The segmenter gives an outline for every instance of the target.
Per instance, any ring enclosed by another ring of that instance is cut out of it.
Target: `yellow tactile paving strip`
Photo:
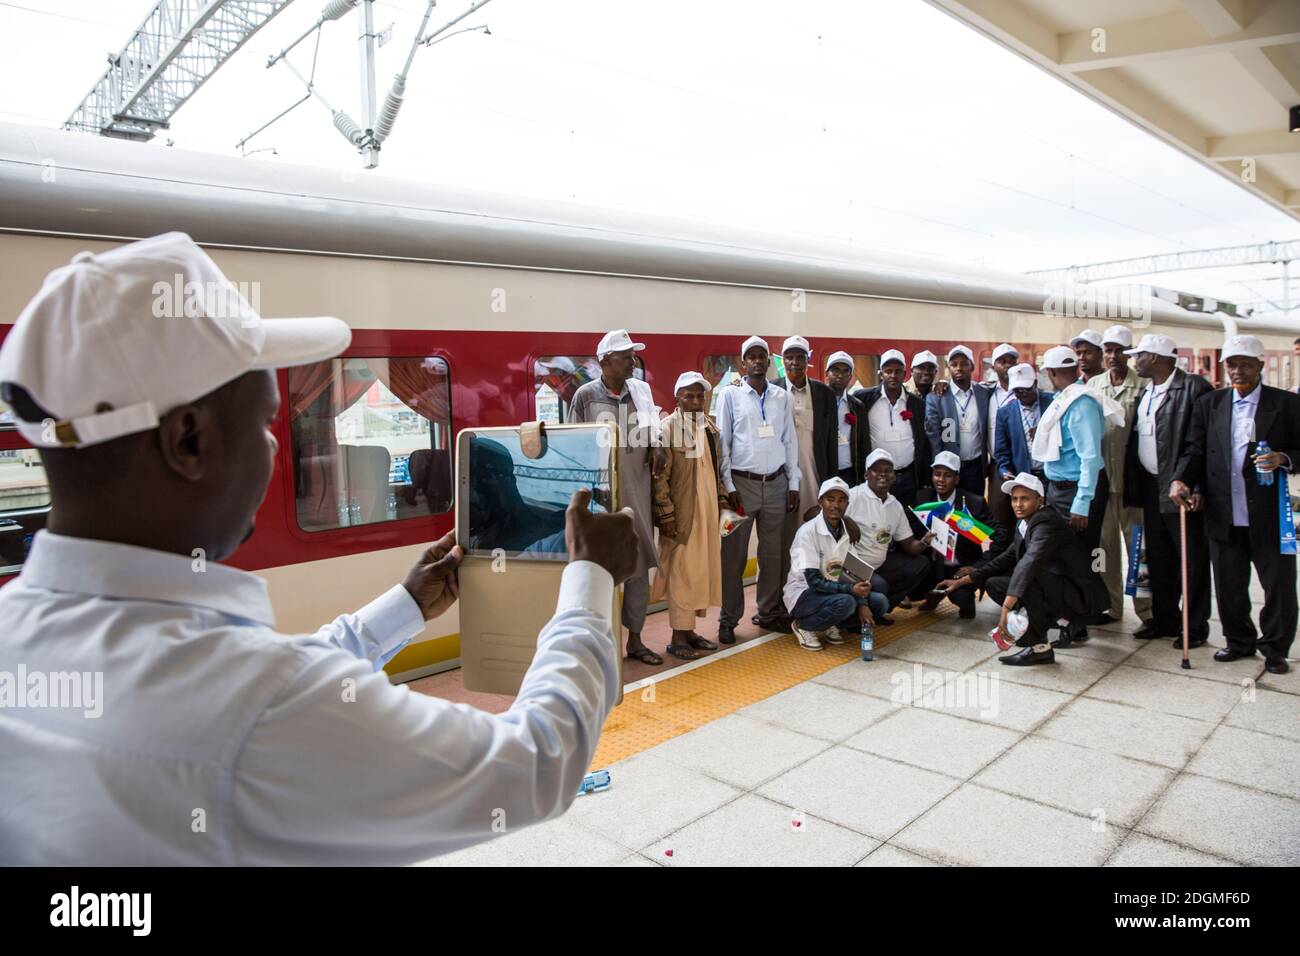
[[[860,657],[858,644],[826,645],[824,651],[812,653],[800,649],[793,635],[786,635],[765,644],[627,694],[621,704],[613,710],[605,723],[591,769],[600,769],[718,719]],[[894,610],[895,624],[876,630],[877,650],[956,611],[950,604],[935,612]]]

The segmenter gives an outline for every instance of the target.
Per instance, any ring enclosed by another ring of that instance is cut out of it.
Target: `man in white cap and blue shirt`
[[[723,481],[732,508],[747,519],[722,541],[723,604],[719,624],[719,642],[729,644],[735,643],[735,628],[744,612],[743,580],[751,531],[758,526],[757,620],[761,628],[788,632],[791,621],[782,601],[781,573],[789,543],[785,538],[786,515],[799,507],[801,474],[798,463],[798,445],[788,391],[771,386],[766,377],[771,357],[767,341],[752,335],[741,344],[741,359],[745,374],[744,384],[718,390],[715,413],[721,446]]]
[[[895,465],[896,480],[891,493],[906,507],[914,506],[919,488],[925,484],[929,473],[931,453],[925,431],[925,403],[923,398],[906,390],[904,384],[906,373],[903,352],[891,348],[881,355],[878,385],[858,390],[855,395],[866,416],[866,427],[861,430],[864,436],[864,457],[877,449],[888,451]]]
[[[1125,410],[1125,425],[1107,430],[1102,442],[1103,468],[1107,477],[1108,497],[1102,524],[1100,545],[1108,558],[1102,576],[1110,596],[1109,616],[1118,621],[1123,615],[1125,591],[1124,557],[1130,554],[1135,526],[1142,526],[1141,509],[1125,505],[1125,465],[1128,443],[1136,417],[1137,401],[1143,382],[1130,366],[1127,351],[1133,344],[1132,332],[1127,325],[1112,325],[1101,334],[1104,372],[1087,379],[1088,386],[1101,391]],[[1139,620],[1150,619],[1150,597],[1134,596],[1134,607]]]
[[[1138,639],[1170,638],[1175,647],[1182,648],[1182,601],[1187,603],[1190,647],[1200,646],[1208,640],[1210,605],[1210,573],[1204,514],[1197,508],[1187,512],[1187,546],[1188,593],[1182,593],[1180,526],[1177,504],[1169,495],[1188,436],[1197,402],[1213,390],[1202,376],[1189,374],[1176,367],[1177,347],[1169,336],[1146,333],[1138,344],[1127,351],[1141,380],[1146,383],[1137,400],[1134,425],[1125,454],[1125,504],[1140,508],[1151,595],[1150,612],[1133,636]]]
[[[664,449],[657,444],[660,415],[649,384],[635,377],[634,355],[646,349],[644,343],[633,342],[627,331],[619,328],[604,335],[595,348],[602,375],[578,388],[573,396],[567,421],[574,423],[613,422],[619,429],[619,492],[621,505],[632,510],[636,530],[635,547],[639,558],[635,573],[623,584],[622,623],[628,630],[626,656],[652,666],[662,664],[662,657],[644,645],[641,636],[648,608],[650,570],[659,568],[653,533],[653,479],[663,472],[666,458]]]
[[[1230,388],[1213,391],[1197,399],[1185,445],[1168,495],[1181,507],[1204,511],[1220,617],[1227,646],[1214,654],[1215,661],[1228,662],[1262,653],[1267,673],[1279,675],[1289,671],[1288,656],[1297,630],[1297,565],[1294,524],[1286,478],[1300,460],[1300,395],[1263,384],[1265,346],[1255,335],[1236,335],[1225,341],[1221,354]],[[1251,618],[1250,568],[1253,564],[1265,596],[1257,630]]]
[[[351,331],[338,318],[262,319],[244,302],[208,256],[186,236],[173,233],[76,258],[50,274],[0,346],[0,390],[26,440],[41,448],[53,506],[19,576],[0,590],[0,674],[93,676],[96,701],[44,701],[45,706],[0,705],[0,746],[7,785],[0,807],[0,848],[10,865],[381,865],[413,862],[493,837],[503,813],[513,828],[561,813],[573,800],[620,687],[610,611],[614,586],[633,571],[630,516],[590,514],[590,492],[576,493],[566,519],[571,562],[563,574],[556,614],[539,635],[537,654],[511,709],[497,716],[394,686],[379,668],[455,602],[461,550],[450,533],[425,552],[402,584],[308,636],[277,633],[264,580],[221,563],[247,538],[275,468],[279,398],[274,368],[326,361],[348,347]],[[156,287],[174,282],[220,293],[197,314],[155,317]]]
[[[959,486],[983,497],[991,453],[989,420],[991,395],[990,390],[973,382],[974,358],[972,350],[963,344],[950,349],[947,357],[950,380],[942,394],[933,391],[926,399],[926,431],[932,453],[948,450],[957,454],[962,464]]]

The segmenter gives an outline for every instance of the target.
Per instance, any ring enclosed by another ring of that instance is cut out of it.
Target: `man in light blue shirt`
[[[731,508],[747,518],[722,543],[723,604],[719,620],[719,642],[727,644],[735,643],[735,628],[744,612],[743,580],[752,528],[758,527],[757,625],[768,629],[787,631],[791,620],[782,600],[782,562],[791,542],[785,538],[786,515],[798,509],[801,475],[798,463],[798,443],[788,391],[772,386],[765,377],[771,360],[767,342],[753,335],[742,344],[741,357],[747,376],[741,385],[719,389],[716,410],[723,480]]]
[[[0,865],[400,864],[426,859],[563,812],[573,800],[619,688],[611,616],[613,589],[636,565],[631,516],[589,514],[589,492],[580,492],[569,506],[565,531],[572,563],[565,569],[555,615],[538,637],[538,651],[511,709],[497,716],[394,686],[379,668],[456,600],[460,549],[450,534],[425,551],[404,581],[365,607],[305,636],[278,633],[263,578],[220,564],[248,536],[274,470],[279,396],[273,368],[324,360],[348,347],[351,331],[337,318],[263,319],[241,302],[236,314],[209,304],[201,315],[155,318],[150,306],[156,282],[225,290],[229,282],[188,236],[169,234],[93,255],[84,252],[48,278],[0,347],[0,390],[24,438],[41,448],[54,506],[19,577],[0,590],[0,752],[6,784],[0,804]]]

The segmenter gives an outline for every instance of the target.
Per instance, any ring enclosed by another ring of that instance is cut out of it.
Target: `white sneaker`
[[[845,643],[842,629],[832,627],[820,632],[818,636],[822,642],[837,645]]]
[[[802,629],[797,623],[791,626],[794,633],[799,642],[801,648],[811,651],[819,651],[823,649],[823,645],[819,639],[819,632],[809,631]]]

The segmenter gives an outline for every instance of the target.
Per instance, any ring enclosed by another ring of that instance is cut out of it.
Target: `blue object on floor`
[[[608,789],[611,782],[610,773],[607,769],[586,774],[581,782],[578,796]]]

